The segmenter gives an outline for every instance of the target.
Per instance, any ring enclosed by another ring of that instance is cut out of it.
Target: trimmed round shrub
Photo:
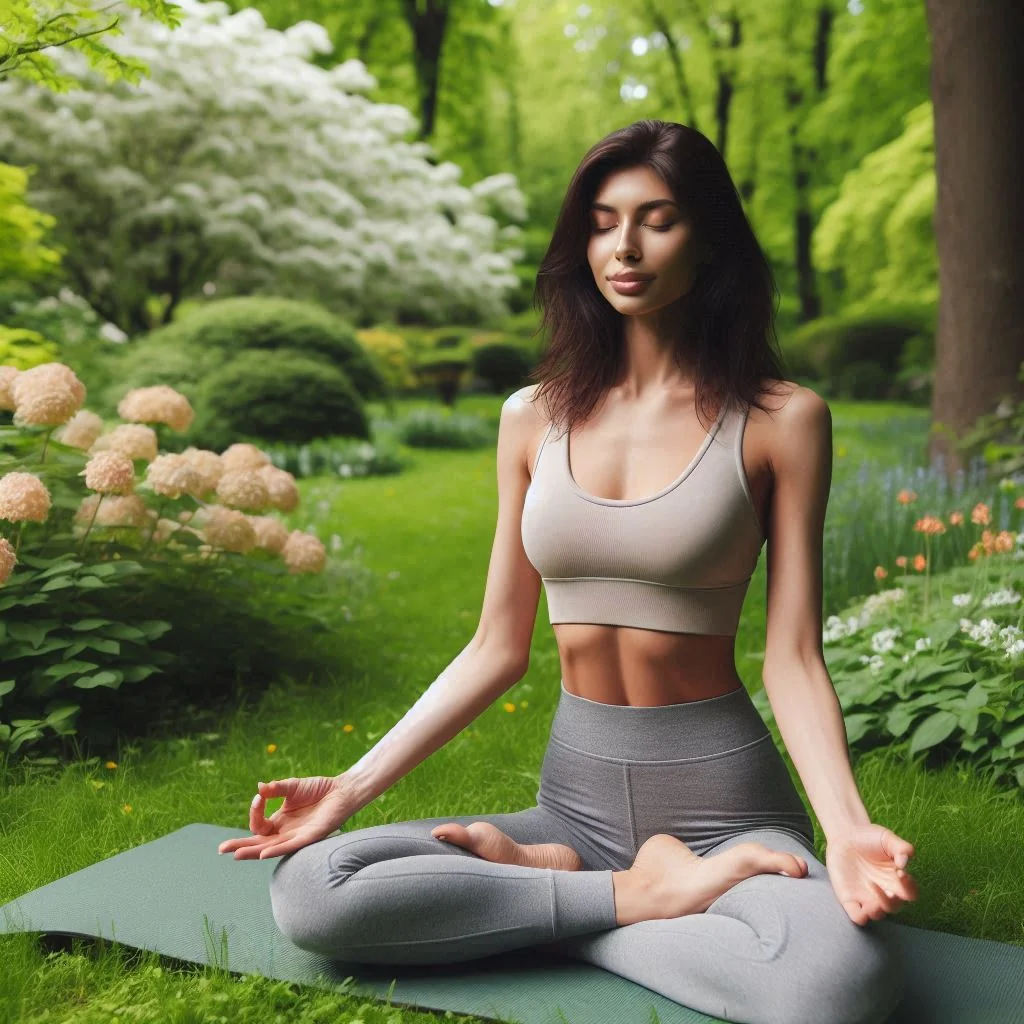
[[[359,395],[344,371],[297,351],[282,350],[272,354],[256,351],[243,352],[204,381],[200,390],[200,408],[190,433],[196,443],[219,450],[238,440],[249,440],[253,442],[302,443],[315,439],[339,436],[370,438],[369,421]]]
[[[359,345],[354,328],[343,319],[314,303],[269,296],[231,297],[211,302],[192,311],[181,319],[151,332],[140,344],[158,344],[220,351],[224,361],[247,350],[296,350],[311,357],[318,356],[343,371],[359,394],[366,400],[388,397],[389,392],[385,376],[374,357]]]
[[[527,353],[515,345],[507,343],[493,343],[476,348],[472,353],[472,367],[475,374],[486,382],[493,393],[498,394],[513,390],[523,384],[533,364]]]

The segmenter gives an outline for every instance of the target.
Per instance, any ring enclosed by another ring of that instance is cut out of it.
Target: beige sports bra
[[[542,440],[524,503],[520,535],[528,558],[542,578],[547,596],[549,623],[583,623],[617,625],[683,633],[735,635],[744,598],[765,541],[742,463],[742,440],[749,409],[726,405],[687,468],[672,482],[650,497],[634,500],[602,498],[585,493],[571,476],[567,432],[554,436],[551,422]]]

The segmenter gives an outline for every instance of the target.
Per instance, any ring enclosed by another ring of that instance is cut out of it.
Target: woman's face
[[[611,172],[604,180],[595,197],[590,213],[590,233],[587,251],[589,264],[599,290],[613,307],[625,315],[648,313],[671,303],[690,291],[696,278],[699,250],[691,220],[676,202],[662,179],[649,167],[643,166]],[[649,280],[631,293],[617,291],[610,277],[629,270],[648,276]]]

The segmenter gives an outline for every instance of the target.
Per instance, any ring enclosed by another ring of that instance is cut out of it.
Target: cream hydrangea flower
[[[87,451],[102,433],[104,426],[102,418],[94,412],[81,408],[64,426],[61,430],[54,434],[55,438],[64,444]]]
[[[287,566],[290,574],[303,573],[319,573],[323,569],[326,559],[326,549],[319,539],[311,534],[298,530],[292,530],[282,550],[282,555]]]
[[[120,424],[108,433],[98,437],[89,450],[90,454],[105,450],[117,450],[129,458],[150,461],[156,458],[158,450],[158,443],[156,434],[151,427],[139,424]]]
[[[249,552],[256,544],[256,534],[246,515],[240,511],[219,505],[210,505],[205,508],[203,518],[203,535],[205,540],[215,547],[243,554]]]
[[[186,396],[165,384],[156,386],[132,389],[122,398],[117,407],[118,414],[125,420],[143,423],[163,423],[178,431],[186,431],[194,419],[194,412]]]
[[[86,388],[73,370],[65,364],[57,362],[51,362],[38,365],[20,373],[14,378],[10,389],[16,405],[22,404],[23,398],[31,392],[50,389],[57,385],[69,390],[78,406],[83,405],[86,395]]]
[[[8,365],[0,366],[0,409],[9,411],[13,411],[16,406],[11,390],[14,381],[22,371],[17,367]]]
[[[280,520],[272,516],[250,516],[249,520],[255,531],[257,547],[276,554],[280,554],[289,536],[289,530]]]
[[[222,453],[220,457],[225,470],[252,469],[258,469],[262,466],[272,464],[270,457],[256,446],[248,443],[235,443],[230,446]]]
[[[11,472],[0,478],[0,519],[16,522],[28,520],[42,522],[48,518],[52,498],[44,482],[33,474],[24,472]]]
[[[202,488],[199,497],[215,490],[220,478],[225,470],[221,457],[218,453],[205,449],[201,449],[190,446],[181,453],[199,473],[202,479]]]
[[[270,501],[267,485],[257,471],[250,469],[226,470],[218,483],[216,489],[217,498],[225,505],[235,508],[258,512],[266,508]]]
[[[17,558],[13,547],[6,538],[0,538],[0,586],[6,583],[14,567],[17,562]]]
[[[184,493],[198,499],[205,491],[203,478],[190,461],[180,454],[168,453],[159,455],[146,467],[146,483],[154,492],[173,499],[179,498]]]
[[[75,523],[87,527],[95,515],[94,525],[109,527],[129,527],[142,528],[150,525],[147,506],[137,492],[127,495],[114,495],[92,494],[83,499],[75,515]]]
[[[55,379],[44,380],[30,387],[18,388],[22,378],[30,371],[26,371],[16,380],[12,391],[16,402],[13,419],[14,426],[31,426],[52,427],[64,424],[79,411],[82,403],[67,385]]]
[[[127,494],[134,490],[135,475],[133,461],[118,451],[111,450],[99,452],[88,459],[85,468],[77,475],[85,477],[85,484],[88,489],[103,494]]]
[[[299,503],[299,494],[294,476],[290,472],[272,465],[264,465],[257,470],[267,487],[270,505],[282,511],[289,512],[295,509]]]

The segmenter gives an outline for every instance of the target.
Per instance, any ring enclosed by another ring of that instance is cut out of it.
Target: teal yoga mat
[[[215,852],[224,839],[250,835],[249,831],[198,822],[51,882],[4,905],[0,933],[21,931],[112,940],[133,948],[157,951],[170,959],[329,988],[341,988],[358,997],[388,999],[394,1005],[540,1024],[650,1024],[655,1009],[662,1024],[691,1024],[720,1020],[681,1005],[635,983],[591,965],[528,949],[449,966],[374,966],[332,961],[299,949],[278,931],[272,915],[268,884],[278,858],[245,862]],[[886,918],[876,926],[892,930],[908,959],[907,994],[888,1024],[1024,1024],[1024,947],[904,926]],[[822,1023],[827,1024],[828,1008],[822,1007]]]

